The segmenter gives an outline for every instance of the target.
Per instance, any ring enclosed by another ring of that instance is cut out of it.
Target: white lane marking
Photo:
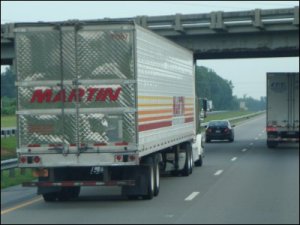
[[[199,193],[200,192],[192,192],[186,199],[185,197],[185,201],[190,201],[194,199]]]
[[[220,170],[216,171],[217,172],[213,175],[217,176],[220,175],[223,171],[224,170]]]
[[[236,157],[234,157],[230,160],[233,161],[234,161],[238,158]]]
[[[255,140],[258,140],[258,137],[256,137]]]
[[[260,133],[259,136],[262,136],[262,133]]]
[[[250,143],[249,146],[252,146],[253,144],[254,143]]]
[[[241,152],[244,152],[248,150],[245,148],[241,150],[243,151]]]

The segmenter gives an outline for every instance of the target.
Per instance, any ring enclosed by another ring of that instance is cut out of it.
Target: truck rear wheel
[[[154,158],[154,175],[155,179],[154,192],[154,196],[157,196],[159,194],[160,184],[160,167],[158,154],[155,154],[153,158]]]
[[[147,185],[144,187],[147,189],[146,192],[148,194],[143,195],[142,198],[145,199],[149,200],[153,198],[154,194],[155,184],[155,177],[154,160],[152,156],[148,156],[150,157],[146,157],[144,166],[145,165],[149,167],[147,168],[149,169],[145,170],[145,174],[144,174],[147,179]]]
[[[43,194],[42,195],[45,202],[52,202],[56,201],[57,197],[57,194],[59,193],[55,192],[52,192]]]
[[[63,187],[59,193],[57,195],[58,200],[61,201],[67,201],[71,199],[71,198],[75,198],[79,196],[80,191],[80,187],[76,187],[78,186],[74,187]]]
[[[203,162],[202,155],[199,155],[199,159],[196,161],[195,162],[195,166],[200,167],[202,166]]]
[[[273,141],[267,141],[267,147],[270,148],[275,148],[276,147],[278,143]]]
[[[190,148],[189,148],[187,144],[185,147],[185,154],[186,156],[185,163],[184,167],[181,172],[183,176],[189,176],[189,173],[190,175],[192,171],[191,154]]]

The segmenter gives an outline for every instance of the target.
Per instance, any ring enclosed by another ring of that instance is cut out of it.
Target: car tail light
[[[212,132],[212,130],[213,129],[209,128],[208,127],[207,132],[211,133],[209,132]]]
[[[226,128],[224,130],[225,133],[229,132],[229,130],[230,129]]]

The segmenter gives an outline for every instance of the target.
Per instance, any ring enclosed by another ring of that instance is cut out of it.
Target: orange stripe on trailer
[[[167,119],[172,119],[172,116],[161,116],[159,117],[153,117],[141,118],[137,121],[140,122],[153,121]]]
[[[162,99],[173,100],[173,97],[161,96],[138,96],[138,99],[149,99],[147,100],[151,99],[150,100]]]
[[[139,116],[140,115],[153,114],[169,113],[173,113],[173,110],[171,109],[168,109],[164,110],[146,110],[138,111]]]
[[[184,110],[187,112],[193,112],[194,110],[194,108],[185,108]]]
[[[173,104],[138,104],[138,107],[155,107],[168,106],[172,106],[173,108]]]

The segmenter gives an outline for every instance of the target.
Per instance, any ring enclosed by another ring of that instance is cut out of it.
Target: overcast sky
[[[114,18],[133,17],[143,15],[149,16],[162,15],[169,15],[179,13],[183,14],[206,13],[213,11],[231,11],[252,10],[258,8],[262,9],[285,8],[299,6],[299,1],[53,1],[1,1],[1,24],[6,23],[17,22],[58,21],[72,19],[101,19],[105,17]],[[239,97],[248,96],[258,99],[262,96],[266,96],[266,87],[265,76],[266,72],[299,72],[299,57],[286,57],[284,58],[237,59],[211,60],[198,60],[197,64],[207,67],[213,70],[224,79],[231,80],[234,86],[233,93]]]

